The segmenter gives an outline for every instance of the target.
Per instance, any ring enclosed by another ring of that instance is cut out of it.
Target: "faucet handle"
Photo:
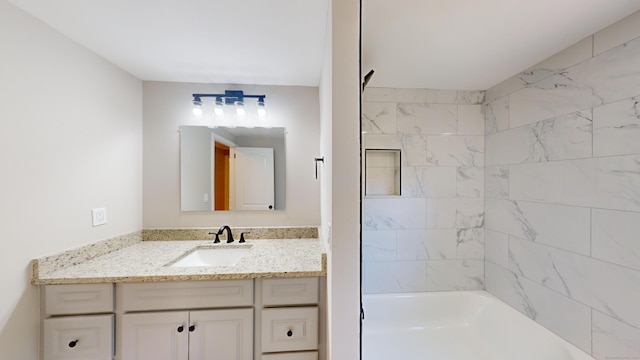
[[[244,234],[248,234],[251,232],[241,232],[240,237],[239,243],[244,243],[245,241]]]
[[[217,232],[210,232],[207,234],[211,235],[215,235],[215,238],[214,243],[218,243],[220,242],[219,235]]]

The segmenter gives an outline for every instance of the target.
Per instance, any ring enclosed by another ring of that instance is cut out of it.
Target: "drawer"
[[[318,360],[318,352],[307,352],[289,353],[267,354],[262,354],[261,360]]]
[[[142,283],[120,284],[122,307],[125,312],[134,311],[211,308],[222,307],[253,306],[253,280],[247,280],[188,281],[179,282]]]
[[[305,350],[316,350],[318,346],[318,307],[295,307],[293,308],[275,308],[262,310],[262,352],[300,351]]]
[[[305,305],[318,303],[318,296],[319,286],[317,277],[310,277],[306,278],[288,278],[266,279],[263,280],[262,292],[263,306],[291,305],[298,304]]]
[[[108,360],[113,358],[113,331],[114,315],[96,315],[92,316],[78,316],[44,319],[44,360]]]
[[[113,284],[84,284],[62,285],[48,285],[44,287],[45,307],[45,312],[46,316],[55,315],[82,314],[95,313],[113,312],[114,306]]]

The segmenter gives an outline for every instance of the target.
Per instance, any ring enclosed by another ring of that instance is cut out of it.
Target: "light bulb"
[[[258,100],[257,107],[257,114],[259,119],[263,121],[266,116],[266,105],[263,98],[261,98]]]
[[[202,100],[201,102],[200,98],[194,98],[193,103],[194,106],[192,111],[194,116],[198,117],[202,116],[203,112],[202,107]]]
[[[235,101],[234,106],[235,104],[236,112],[237,116],[240,118],[244,118],[246,114],[245,108],[244,105],[245,105],[243,101]]]
[[[214,116],[218,118],[222,118],[224,115],[224,110],[223,106],[224,104],[221,99],[222,98],[217,98],[214,104]]]

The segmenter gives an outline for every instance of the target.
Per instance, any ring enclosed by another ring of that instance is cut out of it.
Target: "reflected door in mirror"
[[[270,210],[274,209],[274,150],[270,148],[259,148],[237,147],[235,151],[235,200],[236,204],[235,209],[240,210]]]

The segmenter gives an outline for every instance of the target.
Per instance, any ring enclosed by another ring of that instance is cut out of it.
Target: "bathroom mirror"
[[[180,138],[181,211],[274,210],[283,210],[285,205],[285,128],[237,127],[179,126]]]

